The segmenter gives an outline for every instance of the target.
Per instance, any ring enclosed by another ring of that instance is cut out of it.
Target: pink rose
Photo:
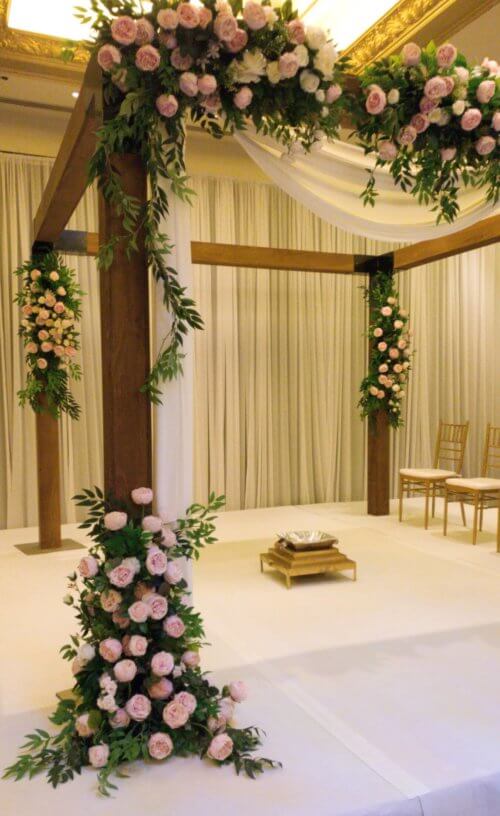
[[[388,370],[388,365],[386,364],[381,364],[378,369],[379,372],[386,373]]]
[[[213,15],[211,10],[203,6],[203,7],[199,8],[199,24],[202,29],[206,29],[212,20],[213,19]]]
[[[85,578],[89,578],[94,577],[97,573],[99,569],[99,565],[96,559],[92,556],[87,556],[82,558],[80,562],[78,567],[80,574]]]
[[[109,719],[109,723],[113,729],[129,727],[128,726],[130,723],[130,718],[126,710],[122,708],[118,708]]]
[[[152,707],[150,700],[144,695],[140,694],[134,694],[127,702],[125,706],[127,712],[131,719],[138,722],[141,722],[147,719],[151,713]]]
[[[411,42],[404,45],[402,50],[401,55],[404,65],[409,66],[413,66],[418,64],[420,60],[421,53],[421,49],[416,43]]]
[[[135,657],[140,657],[144,656],[146,652],[148,647],[148,643],[147,638],[141,635],[132,635],[128,641],[127,649],[127,653]]]
[[[160,677],[168,675],[172,673],[175,664],[174,657],[169,653],[165,651],[160,651],[153,656],[151,662],[151,669],[154,675]]]
[[[108,662],[114,663],[121,657],[122,651],[122,645],[119,640],[112,638],[107,638],[99,643],[99,652],[102,658]]]
[[[174,615],[167,618],[164,622],[163,627],[166,633],[171,637],[176,638],[181,638],[185,631],[185,625],[179,616]]]
[[[214,732],[222,730],[226,728],[226,723],[223,717],[209,717],[207,721],[207,726],[210,732],[214,733]]]
[[[440,153],[442,161],[452,161],[455,157],[457,153],[457,147],[449,147],[447,148],[441,148]]]
[[[393,161],[396,157],[398,153],[398,149],[395,143],[391,141],[387,140],[382,140],[378,145],[378,150],[380,158],[385,161]]]
[[[386,317],[390,316],[392,313],[392,308],[389,306],[385,306],[381,308],[381,314]]]
[[[496,144],[496,140],[492,137],[487,135],[481,137],[475,142],[474,146],[477,153],[481,156],[485,156],[491,153],[495,148]]]
[[[112,45],[106,44],[99,49],[97,56],[97,62],[103,71],[110,72],[115,66],[120,64],[122,58],[119,49]]]
[[[374,337],[380,337],[383,335],[383,331],[382,328],[378,327],[374,329],[373,333]]]
[[[381,343],[380,341],[377,345],[378,350],[382,352],[386,350],[387,348],[387,343],[383,341]]]
[[[226,43],[231,42],[236,35],[239,29],[237,21],[233,15],[224,13],[225,14],[218,14],[214,23],[214,31],[218,39]]]
[[[174,701],[178,702],[185,707],[188,711],[189,715],[192,715],[196,709],[197,705],[196,697],[192,694],[186,691],[182,691],[175,695]]]
[[[160,700],[165,700],[169,698],[173,692],[173,685],[171,681],[164,677],[161,677],[157,682],[149,684],[148,692],[151,699]]]
[[[417,131],[413,125],[409,125],[402,128],[398,135],[398,142],[402,145],[408,145],[413,143],[417,137]]]
[[[239,90],[234,96],[233,99],[235,106],[240,110],[244,110],[249,106],[252,101],[253,97],[253,93],[251,89],[247,86],[242,86]]]
[[[65,347],[58,345],[57,344],[54,348],[54,352],[57,357],[61,357],[64,356],[65,352]]]
[[[135,40],[136,44],[141,46],[153,41],[155,33],[155,30],[153,26],[150,21],[145,18],[141,18],[136,21],[137,28],[137,32]]]
[[[173,729],[179,728],[185,725],[189,719],[189,710],[179,702],[173,700],[164,707],[162,716],[166,725]]]
[[[155,534],[161,531],[162,525],[162,521],[160,517],[152,515],[148,515],[143,518],[141,525],[142,529],[148,532]]]
[[[86,738],[90,737],[94,733],[94,729],[89,726],[89,713],[85,713],[78,716],[75,721],[75,727],[78,734],[81,738]]]
[[[247,699],[248,695],[248,691],[246,685],[243,681],[234,681],[229,684],[229,689],[230,695],[233,701],[237,703],[240,703]]]
[[[221,102],[220,95],[217,93],[211,95],[204,98],[202,102],[202,105],[204,109],[211,113],[216,113],[220,110],[221,106]]]
[[[174,585],[178,583],[182,580],[183,576],[182,568],[179,563],[175,561],[170,561],[172,562],[168,562],[166,570],[164,576],[164,580],[168,583]]]
[[[476,108],[468,108],[462,116],[460,121],[462,129],[466,131],[471,131],[478,127],[482,120],[482,114],[480,110]]]
[[[455,82],[452,76],[443,76],[442,78],[445,84],[446,88],[446,96],[450,95],[452,92],[455,86]]]
[[[419,107],[422,114],[428,114],[438,106],[438,103],[434,100],[428,99],[430,98],[423,96],[419,103]]]
[[[341,86],[337,84],[333,84],[327,89],[326,94],[326,100],[327,104],[333,104],[342,94],[342,90]]]
[[[121,564],[111,570],[108,574],[108,578],[111,584],[119,588],[125,588],[131,584],[135,576],[135,574],[133,570]]]
[[[158,12],[157,21],[161,28],[168,30],[173,30],[177,27],[178,23],[178,15],[176,10],[170,9],[163,9]]]
[[[100,598],[100,604],[103,610],[109,613],[115,612],[118,608],[122,600],[121,594],[115,590],[111,589],[107,589],[102,592]]]
[[[56,314],[61,314],[65,311],[65,307],[63,303],[61,302],[57,302],[54,307],[54,312],[56,312]]]
[[[145,487],[140,487],[131,491],[131,496],[132,500],[135,504],[144,506],[152,503],[153,499],[153,493],[152,489]]]
[[[215,92],[217,88],[217,81],[214,75],[206,74],[198,78],[198,89],[200,93],[206,96],[211,94]]]
[[[115,610],[112,614],[112,621],[117,627],[121,629],[125,629],[129,627],[130,623],[130,619],[120,612]]]
[[[154,593],[144,598],[144,601],[150,609],[150,617],[154,620],[162,620],[166,616],[168,609],[168,603],[165,597]]]
[[[29,342],[26,346],[26,352],[32,354],[37,352],[38,348],[37,344],[33,342]]]
[[[385,393],[383,390],[379,390],[377,393],[377,398],[380,399],[384,399],[385,397]]]
[[[151,547],[146,558],[146,568],[151,575],[162,575],[165,571],[167,567],[167,557],[164,552],[157,547]]]
[[[178,21],[181,26],[188,29],[196,28],[199,24],[199,13],[197,8],[188,2],[184,2],[179,5],[177,9]]]
[[[434,101],[438,100],[447,95],[447,86],[443,77],[437,76],[428,79],[423,90],[426,97]]]
[[[265,27],[267,22],[266,14],[264,9],[259,2],[255,2],[255,0],[248,0],[243,9],[243,18],[248,27],[252,30],[255,31],[259,30]]]
[[[397,348],[390,348],[389,351],[389,357],[392,359],[398,359],[399,357],[399,352]]]
[[[286,52],[281,55],[278,62],[280,75],[282,79],[286,79],[293,78],[297,74],[299,67],[299,61],[296,54],[293,52]]]
[[[176,49],[178,45],[178,41],[176,37],[173,33],[165,32],[159,32],[159,37],[160,43],[166,47],[167,49],[172,50]],[[190,64],[188,67],[192,64],[192,60]]]
[[[449,43],[447,43],[440,46],[437,50],[436,54],[438,66],[442,68],[447,68],[451,67],[455,60],[457,56],[457,50],[455,46]]]
[[[407,341],[403,339],[402,339],[397,342],[398,349],[402,350],[406,348],[407,344]]]
[[[105,528],[111,531],[118,531],[126,526],[128,520],[126,512],[117,511],[113,511],[106,514],[103,519]]]
[[[401,329],[404,326],[403,321],[402,321],[398,319],[394,321],[394,328],[397,330]]]
[[[190,97],[195,97],[198,92],[198,87],[197,76],[193,73],[189,72],[185,72],[181,74],[179,81],[180,86],[180,90],[185,94]]]
[[[162,732],[156,732],[149,737],[148,744],[148,752],[153,759],[159,760],[163,760],[172,754],[174,747],[171,737],[167,734]]]
[[[193,64],[193,58],[188,54],[182,56],[180,48],[176,47],[172,52],[170,59],[171,63],[177,70],[182,71],[188,71]]]
[[[114,674],[118,682],[129,683],[134,679],[137,673],[137,668],[135,662],[129,659],[122,659],[114,665]]]
[[[229,697],[225,697],[220,700],[218,708],[219,715],[224,718],[226,723],[230,721],[234,716],[235,705],[233,700]]]
[[[114,40],[120,44],[125,46],[130,45],[136,40],[137,34],[137,22],[128,16],[120,16],[115,18],[111,24],[111,35]]]
[[[41,358],[37,360],[37,367],[41,370],[43,370],[47,368],[48,367],[48,363],[46,359],[42,358]]]
[[[419,113],[412,116],[410,124],[415,128],[417,134],[423,133],[429,126],[429,119],[425,114]]]
[[[230,53],[237,53],[244,49],[248,43],[248,35],[246,31],[242,29],[238,28],[232,38],[224,41],[227,49]]]
[[[372,86],[365,103],[366,111],[372,115],[377,115],[383,112],[387,103],[386,95],[382,89],[377,86]]]
[[[492,80],[483,80],[479,85],[477,89],[476,94],[477,98],[480,103],[485,104],[489,103],[495,93],[496,83]]]
[[[200,657],[199,653],[191,650],[187,650],[182,656],[182,663],[188,668],[194,669],[199,666],[200,662]]]
[[[167,528],[163,530],[162,535],[162,539],[161,544],[167,548],[171,548],[177,544],[177,539],[175,533],[171,530]]]
[[[149,608],[145,602],[141,601],[137,601],[128,608],[128,614],[131,620],[137,623],[145,623],[149,616]]]
[[[229,758],[233,750],[234,745],[232,739],[227,734],[223,733],[214,737],[211,742],[208,749],[207,754],[211,759],[222,762]]]
[[[296,19],[289,22],[286,26],[290,42],[296,45],[302,45],[305,41],[306,35],[304,23],[300,19]]]
[[[160,53],[157,48],[149,44],[142,46],[138,49],[135,58],[135,63],[138,69],[144,72],[153,72],[159,67],[161,60]]]
[[[90,747],[88,751],[88,758],[90,763],[92,767],[96,768],[100,768],[104,767],[107,763],[109,756],[109,747],[104,744],[99,744]]]

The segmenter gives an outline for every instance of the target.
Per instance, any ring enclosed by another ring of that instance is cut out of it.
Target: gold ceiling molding
[[[500,0],[400,0],[393,7],[350,46],[344,51],[350,58],[354,73],[358,73],[367,65],[377,60],[398,52],[407,41],[416,41],[423,44],[432,39],[442,42],[497,4]]]

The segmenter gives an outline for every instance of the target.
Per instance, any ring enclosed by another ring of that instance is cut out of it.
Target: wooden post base
[[[48,554],[49,553],[60,552],[79,549],[87,549],[81,544],[71,539],[64,539],[53,546],[42,546],[37,542],[22,543],[14,547],[26,555]]]

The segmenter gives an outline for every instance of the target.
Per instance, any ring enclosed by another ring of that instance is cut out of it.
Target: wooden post
[[[133,251],[128,255],[123,240],[115,246],[113,261],[109,269],[100,273],[102,350],[104,449],[104,490],[120,500],[129,500],[131,489],[138,486],[152,486],[152,472],[151,407],[147,396],[139,392],[150,370],[150,343],[148,297],[148,270],[143,238],[139,234],[138,251]],[[146,202],[147,188],[146,172],[139,156],[134,153],[113,157],[112,164],[120,176],[124,192],[137,198],[142,203]],[[110,237],[124,234],[121,219],[101,194],[99,209],[100,243],[106,242]]]
[[[61,507],[60,484],[59,445],[59,422],[46,409],[47,403],[46,394],[41,394],[39,400],[43,411],[36,414],[36,439],[37,461],[39,536],[39,545],[42,550],[60,548],[62,544],[61,539]]]

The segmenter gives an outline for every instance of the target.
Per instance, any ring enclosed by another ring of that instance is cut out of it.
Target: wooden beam
[[[89,62],[80,94],[70,119],[59,151],[53,167],[34,221],[34,241],[54,242],[58,239],[84,193],[87,185],[87,168],[96,146],[96,132],[102,121],[101,84],[101,70],[94,59]]]
[[[421,242],[394,251],[394,270],[404,270],[476,249],[498,242],[500,238],[500,215],[495,215],[464,229],[444,237]]]

